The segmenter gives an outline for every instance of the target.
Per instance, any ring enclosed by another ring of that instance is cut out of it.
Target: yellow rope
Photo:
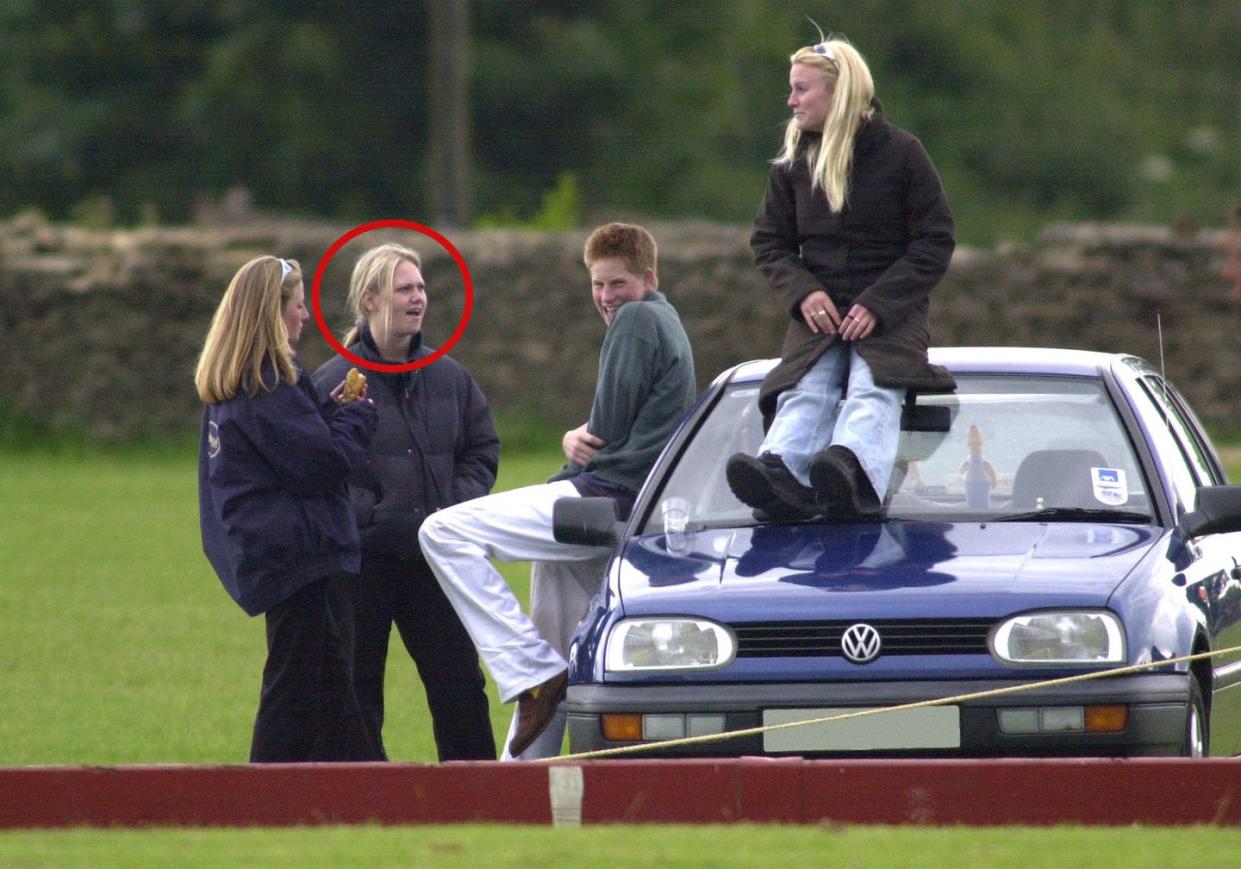
[[[824,717],[754,727],[720,733],[653,742],[645,742],[575,754],[537,759],[544,762],[574,761],[612,756],[623,754],[719,741],[777,730],[818,724],[907,710],[952,704],[1114,676],[1240,652],[1241,645],[1224,649],[1140,664],[1006,687],[886,707],[872,708]]]

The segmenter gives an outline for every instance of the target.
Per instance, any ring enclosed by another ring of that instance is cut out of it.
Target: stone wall
[[[230,277],[248,258],[269,252],[300,259],[309,279],[327,249],[349,227],[292,221],[208,227],[96,231],[21,218],[0,224],[0,409],[67,431],[84,431],[104,441],[179,434],[196,427],[200,408],[192,386],[192,372],[212,313]],[[1227,240],[1221,231],[1183,237],[1161,227],[1051,226],[1035,245],[987,250],[960,249],[932,304],[932,338],[938,344],[1040,345],[1132,352],[1159,363],[1156,315],[1161,314],[1166,368],[1210,426],[1237,432],[1236,396],[1241,392],[1241,371],[1234,346],[1241,323],[1241,304],[1222,275]],[[593,309],[580,253],[585,234],[489,230],[450,233],[473,274],[474,304],[469,329],[452,354],[477,377],[496,408],[522,408],[564,428],[585,421],[604,326]],[[746,227],[680,223],[650,225],[661,244],[660,284],[679,309],[694,345],[701,385],[735,361],[777,353],[785,315],[761,283],[749,257]],[[323,311],[338,335],[348,322],[342,308],[348,269],[360,248],[391,238],[413,244],[422,254],[432,302],[426,330],[430,344],[443,342],[458,323],[464,297],[462,280],[450,256],[428,239],[401,230],[381,230],[358,238],[327,265],[323,281]],[[331,355],[326,342],[310,323],[299,352],[311,370]]]

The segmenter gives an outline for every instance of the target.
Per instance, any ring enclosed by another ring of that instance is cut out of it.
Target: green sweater
[[[566,479],[584,472],[638,491],[662,449],[695,400],[698,392],[690,343],[675,308],[658,292],[649,292],[641,301],[628,303],[617,309],[601,347],[597,382],[587,430],[606,444],[585,467],[572,463],[565,465],[551,480]]]

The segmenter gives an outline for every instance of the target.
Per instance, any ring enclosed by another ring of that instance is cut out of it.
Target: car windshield
[[[1146,483],[1126,431],[1101,381],[1095,378],[980,375],[957,375],[958,391],[948,395],[918,395],[916,409],[905,413],[896,464],[885,500],[888,519],[927,519],[939,521],[1054,519],[1061,520],[1148,521],[1151,508]],[[692,528],[754,525],[752,511],[733,496],[724,477],[727,456],[739,451],[755,454],[762,441],[762,424],[756,383],[730,386],[700,425],[663,484],[644,531],[663,531],[662,504],[673,498],[685,499]]]

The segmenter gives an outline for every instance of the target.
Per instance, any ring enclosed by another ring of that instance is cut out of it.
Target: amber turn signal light
[[[610,741],[640,741],[642,737],[642,717],[638,714],[603,714],[601,718],[601,728],[604,738]]]
[[[1084,727],[1085,732],[1102,733],[1112,733],[1125,731],[1127,724],[1127,706],[1121,705],[1110,705],[1106,706],[1085,706]]]

